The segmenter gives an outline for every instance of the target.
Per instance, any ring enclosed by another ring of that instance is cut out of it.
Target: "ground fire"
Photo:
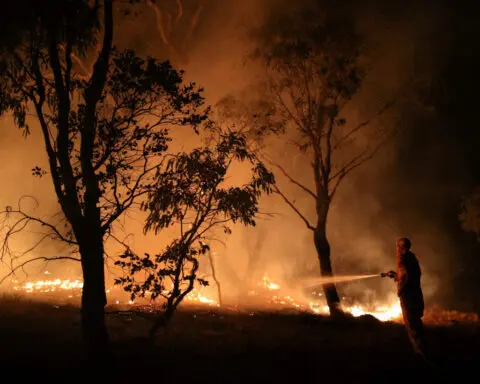
[[[188,294],[184,300],[186,306],[204,306],[213,310],[222,308],[236,312],[245,312],[253,316],[258,311],[305,313],[320,315],[329,315],[329,309],[323,297],[322,289],[311,289],[308,295],[291,291],[265,274],[247,293],[247,297],[236,303],[227,302],[220,306],[215,289],[207,289],[210,287],[197,287]],[[46,300],[50,302],[58,302],[75,304],[80,302],[83,284],[80,278],[61,279],[57,278],[22,281],[18,280],[11,280],[11,288],[14,293],[39,300]],[[354,317],[370,316],[382,322],[403,322],[401,307],[397,297],[392,294],[387,300],[368,303],[352,302],[343,296],[343,310]],[[452,310],[446,310],[437,305],[426,307],[424,318],[425,323],[436,325],[443,325],[463,323],[476,323],[480,320],[476,313],[464,313]],[[133,302],[119,286],[112,285],[107,290],[110,305],[132,308],[136,307],[149,310],[158,305],[147,300]],[[348,277],[339,277],[343,282]],[[305,280],[308,287],[311,280]],[[47,270],[46,275],[51,275]]]
[[[268,275],[264,275],[255,288],[248,292],[251,304],[244,305],[253,308],[268,308],[272,310],[293,310],[303,312],[309,312],[317,314],[328,314],[328,306],[321,299],[322,294],[312,291],[312,297],[318,296],[318,301],[310,298],[294,297],[290,294],[284,294],[281,285],[271,279]],[[29,295],[34,294],[39,297],[48,294],[53,298],[61,296],[71,299],[80,297],[83,284],[79,279],[50,279],[46,280],[38,280],[21,283],[17,280],[12,281],[14,291]],[[389,302],[369,306],[358,304],[343,307],[345,311],[356,317],[370,315],[381,321],[398,321],[401,316],[401,308],[396,299]],[[192,291],[185,299],[187,303],[202,304],[215,307],[220,306],[217,300],[200,288]],[[119,288],[114,286],[106,290],[112,303],[126,305],[136,305],[130,300],[126,299]]]

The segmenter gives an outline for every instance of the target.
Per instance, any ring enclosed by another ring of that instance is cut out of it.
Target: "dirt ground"
[[[465,382],[469,374],[474,375],[468,382],[477,382],[480,362],[480,323],[472,323],[426,326],[432,366],[426,365],[414,356],[402,323],[382,323],[370,317],[354,318],[338,322],[323,316],[255,311],[219,310],[206,307],[185,309],[177,313],[168,329],[160,331],[156,348],[149,348],[140,337],[145,335],[150,324],[148,320],[132,314],[109,314],[108,319],[115,361],[108,365],[100,364],[94,368],[87,365],[80,338],[79,308],[5,298],[0,301],[1,368],[19,383],[34,380],[38,382],[77,382],[98,379],[97,371],[101,366],[107,382],[128,382],[146,380],[154,382],[235,383],[321,382],[350,383],[392,383]]]

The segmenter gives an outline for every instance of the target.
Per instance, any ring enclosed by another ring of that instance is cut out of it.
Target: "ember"
[[[295,298],[290,294],[281,295],[282,288],[279,284],[275,282],[266,274],[257,285],[258,290],[249,291],[249,296],[256,296],[262,298],[259,305],[268,306],[279,307],[283,309],[291,309],[325,315],[329,313],[328,306],[322,301],[315,301],[303,298]],[[68,291],[72,294],[67,297],[80,296],[83,285],[82,280],[58,279],[46,280],[29,281],[20,286],[15,280],[14,290],[29,293],[46,293]],[[398,300],[392,300],[389,304],[381,305],[371,308],[359,304],[348,306],[344,306],[343,310],[356,317],[367,315],[371,315],[381,321],[393,321],[401,318],[401,308]],[[208,296],[200,289],[194,289],[184,300],[193,304],[200,304],[219,307],[217,300]],[[115,290],[119,291],[119,287],[112,287],[106,291],[113,299],[116,304],[123,304],[134,305],[135,302],[128,300],[123,301],[113,298]]]
[[[360,304],[349,306],[344,306],[343,310],[355,317],[366,315],[370,315],[381,321],[391,321],[400,319],[402,314],[400,303],[396,299],[389,304],[374,307],[370,310]],[[295,300],[292,296],[288,295],[284,296],[274,295],[269,302],[294,308],[307,310],[317,314],[329,314],[329,307],[323,303],[320,303],[312,301],[305,303],[304,300],[300,301]],[[263,286],[270,290],[280,290],[280,285],[272,282],[267,276],[264,276],[263,281],[264,282]]]

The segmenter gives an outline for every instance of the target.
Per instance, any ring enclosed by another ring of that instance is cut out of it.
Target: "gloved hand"
[[[394,279],[396,276],[396,272],[395,272],[391,270],[392,271],[389,271],[385,273],[381,273],[381,277],[388,277]]]

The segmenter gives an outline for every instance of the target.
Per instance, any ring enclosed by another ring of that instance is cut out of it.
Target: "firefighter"
[[[397,284],[397,293],[400,300],[404,322],[409,337],[415,352],[425,358],[424,333],[424,329],[422,319],[424,312],[424,304],[423,295],[421,287],[421,271],[419,263],[415,255],[410,251],[411,243],[408,238],[399,238],[396,243],[396,250],[397,268],[396,272],[391,271],[381,275],[386,276],[394,279]]]

